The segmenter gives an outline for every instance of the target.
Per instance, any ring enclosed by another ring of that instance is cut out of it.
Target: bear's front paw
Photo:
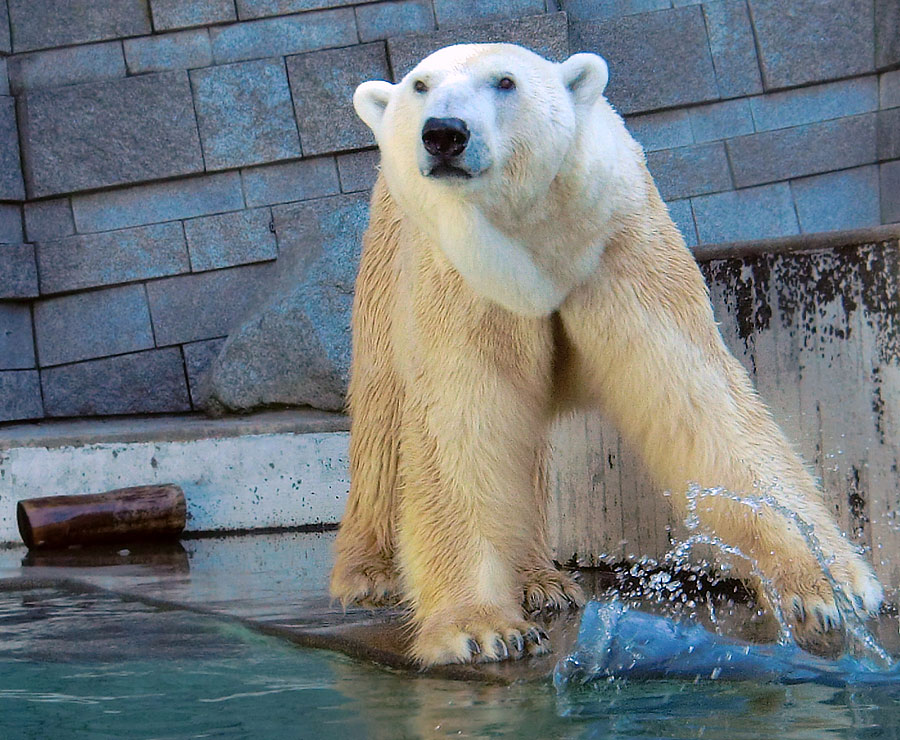
[[[534,612],[545,610],[554,611],[582,607],[586,602],[585,594],[574,578],[563,572],[549,567],[530,570],[523,573],[524,606],[527,612]]]
[[[370,562],[366,564],[352,564],[346,559],[338,558],[331,575],[330,590],[332,598],[338,599],[344,608],[354,604],[367,607],[387,606],[396,604],[400,598],[393,567],[388,563],[383,561]]]
[[[776,585],[781,596],[782,610],[792,629],[796,643],[808,651],[820,655],[835,655],[843,649],[843,620],[831,585],[824,575],[812,578],[798,579],[785,576]],[[884,597],[883,590],[868,563],[855,552],[848,552],[842,557],[836,556],[830,567],[831,574],[843,596],[860,620],[878,614]]]
[[[517,660],[529,655],[540,655],[550,652],[551,648],[547,633],[534,623],[522,620],[509,620],[499,616],[494,617],[486,616],[479,618],[441,618],[433,617],[425,621],[420,628],[411,648],[411,656],[424,666],[443,664],[475,662],[493,662],[505,660]]]

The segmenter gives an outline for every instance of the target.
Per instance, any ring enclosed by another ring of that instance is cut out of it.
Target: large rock
[[[278,273],[271,292],[231,334],[200,385],[197,400],[208,413],[243,412],[271,405],[310,406],[330,411],[343,408],[350,368],[350,315],[362,235],[367,219],[367,199],[355,193],[273,208],[280,253]]]

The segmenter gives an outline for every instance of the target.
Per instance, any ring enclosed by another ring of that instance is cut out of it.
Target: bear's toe
[[[555,569],[548,568],[528,572],[524,574],[524,605],[527,611],[531,613],[544,610],[551,611],[579,608],[586,603],[586,598],[582,589],[574,579],[567,574]]]
[[[795,642],[807,652],[826,657],[835,657],[842,651],[844,642],[841,615],[833,599],[815,594],[795,594],[784,600],[791,610],[785,616],[791,628]]]
[[[842,591],[859,617],[864,618],[878,614],[884,602],[884,590],[868,563],[858,557],[858,561],[852,563],[843,569],[844,573],[835,572],[834,575]]]
[[[388,566],[349,568],[340,567],[336,565],[333,571],[330,586],[331,596],[340,601],[344,608],[353,605],[375,607],[393,605],[398,601],[398,590],[394,575]]]

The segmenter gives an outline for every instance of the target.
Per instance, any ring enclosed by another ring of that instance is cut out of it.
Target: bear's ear
[[[608,67],[606,61],[600,56],[589,53],[578,53],[573,55],[560,65],[563,83],[572,94],[578,104],[590,106],[602,95],[608,81]]]
[[[358,86],[353,97],[353,103],[357,114],[376,135],[387,105],[390,99],[392,91],[395,86],[385,81],[367,81]]]

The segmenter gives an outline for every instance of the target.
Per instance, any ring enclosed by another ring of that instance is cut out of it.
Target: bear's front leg
[[[519,567],[529,556],[543,513],[536,510],[533,475],[536,452],[545,435],[550,412],[552,336],[546,320],[518,318],[469,294],[455,278],[454,310],[444,312],[440,295],[421,302],[417,325],[423,329],[414,339],[414,381],[407,384],[401,425],[398,542],[398,562],[415,629],[411,653],[422,665],[513,659],[550,650],[545,632],[524,617],[522,605],[523,582]]]
[[[537,421],[515,413],[515,407],[502,408],[482,397],[473,399],[469,409],[438,409],[410,403],[405,412],[401,454],[404,464],[398,544],[405,596],[410,603],[416,632],[411,655],[423,665],[513,659],[549,650],[546,634],[523,616],[522,587],[516,564],[529,551],[527,541],[535,512],[527,509],[529,475],[525,463],[529,452],[530,435],[510,421],[531,426]],[[458,415],[456,419],[442,418],[444,410]]]
[[[567,334],[575,348],[576,373],[588,397],[600,405],[641,454],[662,490],[668,489],[683,515],[691,515],[693,526],[740,550],[760,577],[770,582],[801,644],[812,647],[828,644],[829,634],[842,623],[825,565],[860,617],[878,610],[884,594],[870,566],[840,532],[813,480],[755,392],[745,370],[726,349],[715,324],[702,276],[657,198],[652,212],[645,222],[637,219],[609,244],[594,278],[570,297],[561,312]],[[692,482],[719,492],[702,496],[692,511],[686,495]],[[808,524],[818,544],[818,548],[803,532]]]

